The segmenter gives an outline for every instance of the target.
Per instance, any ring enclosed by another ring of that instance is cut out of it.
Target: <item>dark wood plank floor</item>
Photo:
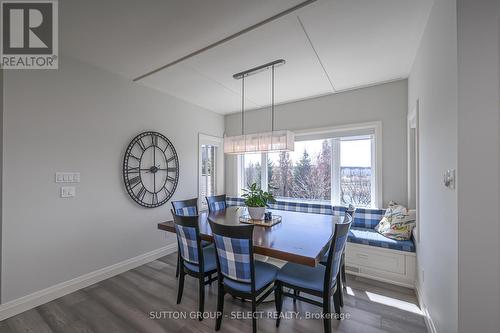
[[[196,311],[198,302],[197,285],[194,279],[187,277],[183,299],[181,305],[176,305],[177,281],[175,277],[176,254],[172,254],[53,301],[0,322],[0,333],[34,332],[38,333],[49,332],[61,333],[82,332],[110,333],[115,332],[184,332],[191,333],[214,332],[215,319],[208,318],[201,322],[189,318],[192,311]],[[415,295],[412,290],[365,279],[348,276],[348,289],[343,310],[350,317],[341,321],[333,320],[333,329],[337,332],[406,332],[427,332],[423,317],[419,312]],[[260,306],[258,310],[263,312],[263,318],[258,320],[258,332],[323,332],[322,319],[306,318],[308,314],[320,314],[320,308],[299,302],[294,305],[290,299],[285,299],[284,310],[290,316],[298,311],[299,318],[282,320],[280,328],[275,328],[275,320],[267,315],[274,312],[274,302],[269,302]],[[251,319],[240,320],[231,318],[250,311],[250,306],[226,295],[225,312],[221,332],[251,332]],[[205,309],[208,313],[216,311],[216,284],[207,289]],[[188,318],[172,319],[179,314]]]

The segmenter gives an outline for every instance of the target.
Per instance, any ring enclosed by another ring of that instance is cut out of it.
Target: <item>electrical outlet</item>
[[[68,198],[75,197],[76,195],[76,188],[73,186],[62,186],[60,190],[60,194],[61,198]]]

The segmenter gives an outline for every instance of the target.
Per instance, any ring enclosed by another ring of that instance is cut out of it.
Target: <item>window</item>
[[[340,140],[340,205],[346,205],[352,204],[355,206],[372,206],[372,169],[371,138],[360,138],[356,139]]]
[[[309,201],[339,205],[345,205],[352,204],[358,207],[370,207],[379,205],[377,179],[376,158],[375,129],[363,130],[330,133],[296,135],[295,151],[257,154],[244,154],[241,159],[242,164],[240,188],[246,188],[255,182],[262,188],[271,192],[277,198],[296,201]]]
[[[268,190],[276,196],[274,197],[323,201],[331,201],[331,140],[314,140],[310,141],[299,141],[295,143],[295,152],[289,152],[271,153],[267,155],[267,168]]]
[[[256,183],[261,187],[262,181],[262,170],[261,166],[262,158],[261,154],[246,154],[244,158],[244,175],[243,180],[244,188],[248,188],[251,184]]]

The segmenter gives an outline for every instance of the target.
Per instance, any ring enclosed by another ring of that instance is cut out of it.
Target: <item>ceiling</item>
[[[309,5],[218,46],[142,79],[137,82],[221,114],[231,113],[241,109],[241,80],[232,79],[232,74],[271,61],[282,58],[286,60],[286,65],[276,68],[276,103],[283,103],[408,77],[433,0],[319,0]],[[202,48],[298,4],[304,0],[148,0],[144,1],[128,0],[85,1],[67,0],[60,5],[61,35],[61,52],[123,76],[131,80]],[[245,84],[246,108],[257,108],[268,106],[271,100],[270,71],[247,77]]]

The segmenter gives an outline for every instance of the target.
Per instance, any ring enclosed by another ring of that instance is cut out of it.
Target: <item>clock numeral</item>
[[[169,190],[168,191],[166,187],[163,187],[163,189],[167,198],[170,196],[171,192]]]
[[[142,142],[142,138],[140,138],[137,142],[140,147],[142,150],[143,151],[147,150],[146,149],[146,147],[143,141]]]
[[[172,183],[175,183],[175,178],[171,177],[172,176],[168,176],[167,175],[166,180]]]
[[[175,156],[170,157],[169,160],[168,158],[166,162],[168,163],[174,160],[175,160]]]
[[[154,146],[158,146],[158,136],[155,135],[151,135],[151,139],[153,147]]]
[[[137,194],[136,195],[137,198],[142,201],[144,198],[146,194],[146,188],[142,186],[139,190]]]
[[[151,204],[153,205],[158,203],[158,195],[157,193],[153,193],[152,198],[152,202]]]
[[[137,173],[141,172],[140,171],[140,168],[138,167],[130,167],[132,168],[128,168],[127,171],[128,174]]]
[[[140,176],[136,176],[136,177],[130,179],[129,181],[129,185],[130,185],[132,189],[136,187],[137,185],[141,183],[141,178]]]
[[[167,167],[167,172],[177,172],[177,167],[169,167],[168,169]]]
[[[132,158],[140,162],[140,158],[135,156],[136,155],[130,154],[130,156],[129,154],[130,158]]]

